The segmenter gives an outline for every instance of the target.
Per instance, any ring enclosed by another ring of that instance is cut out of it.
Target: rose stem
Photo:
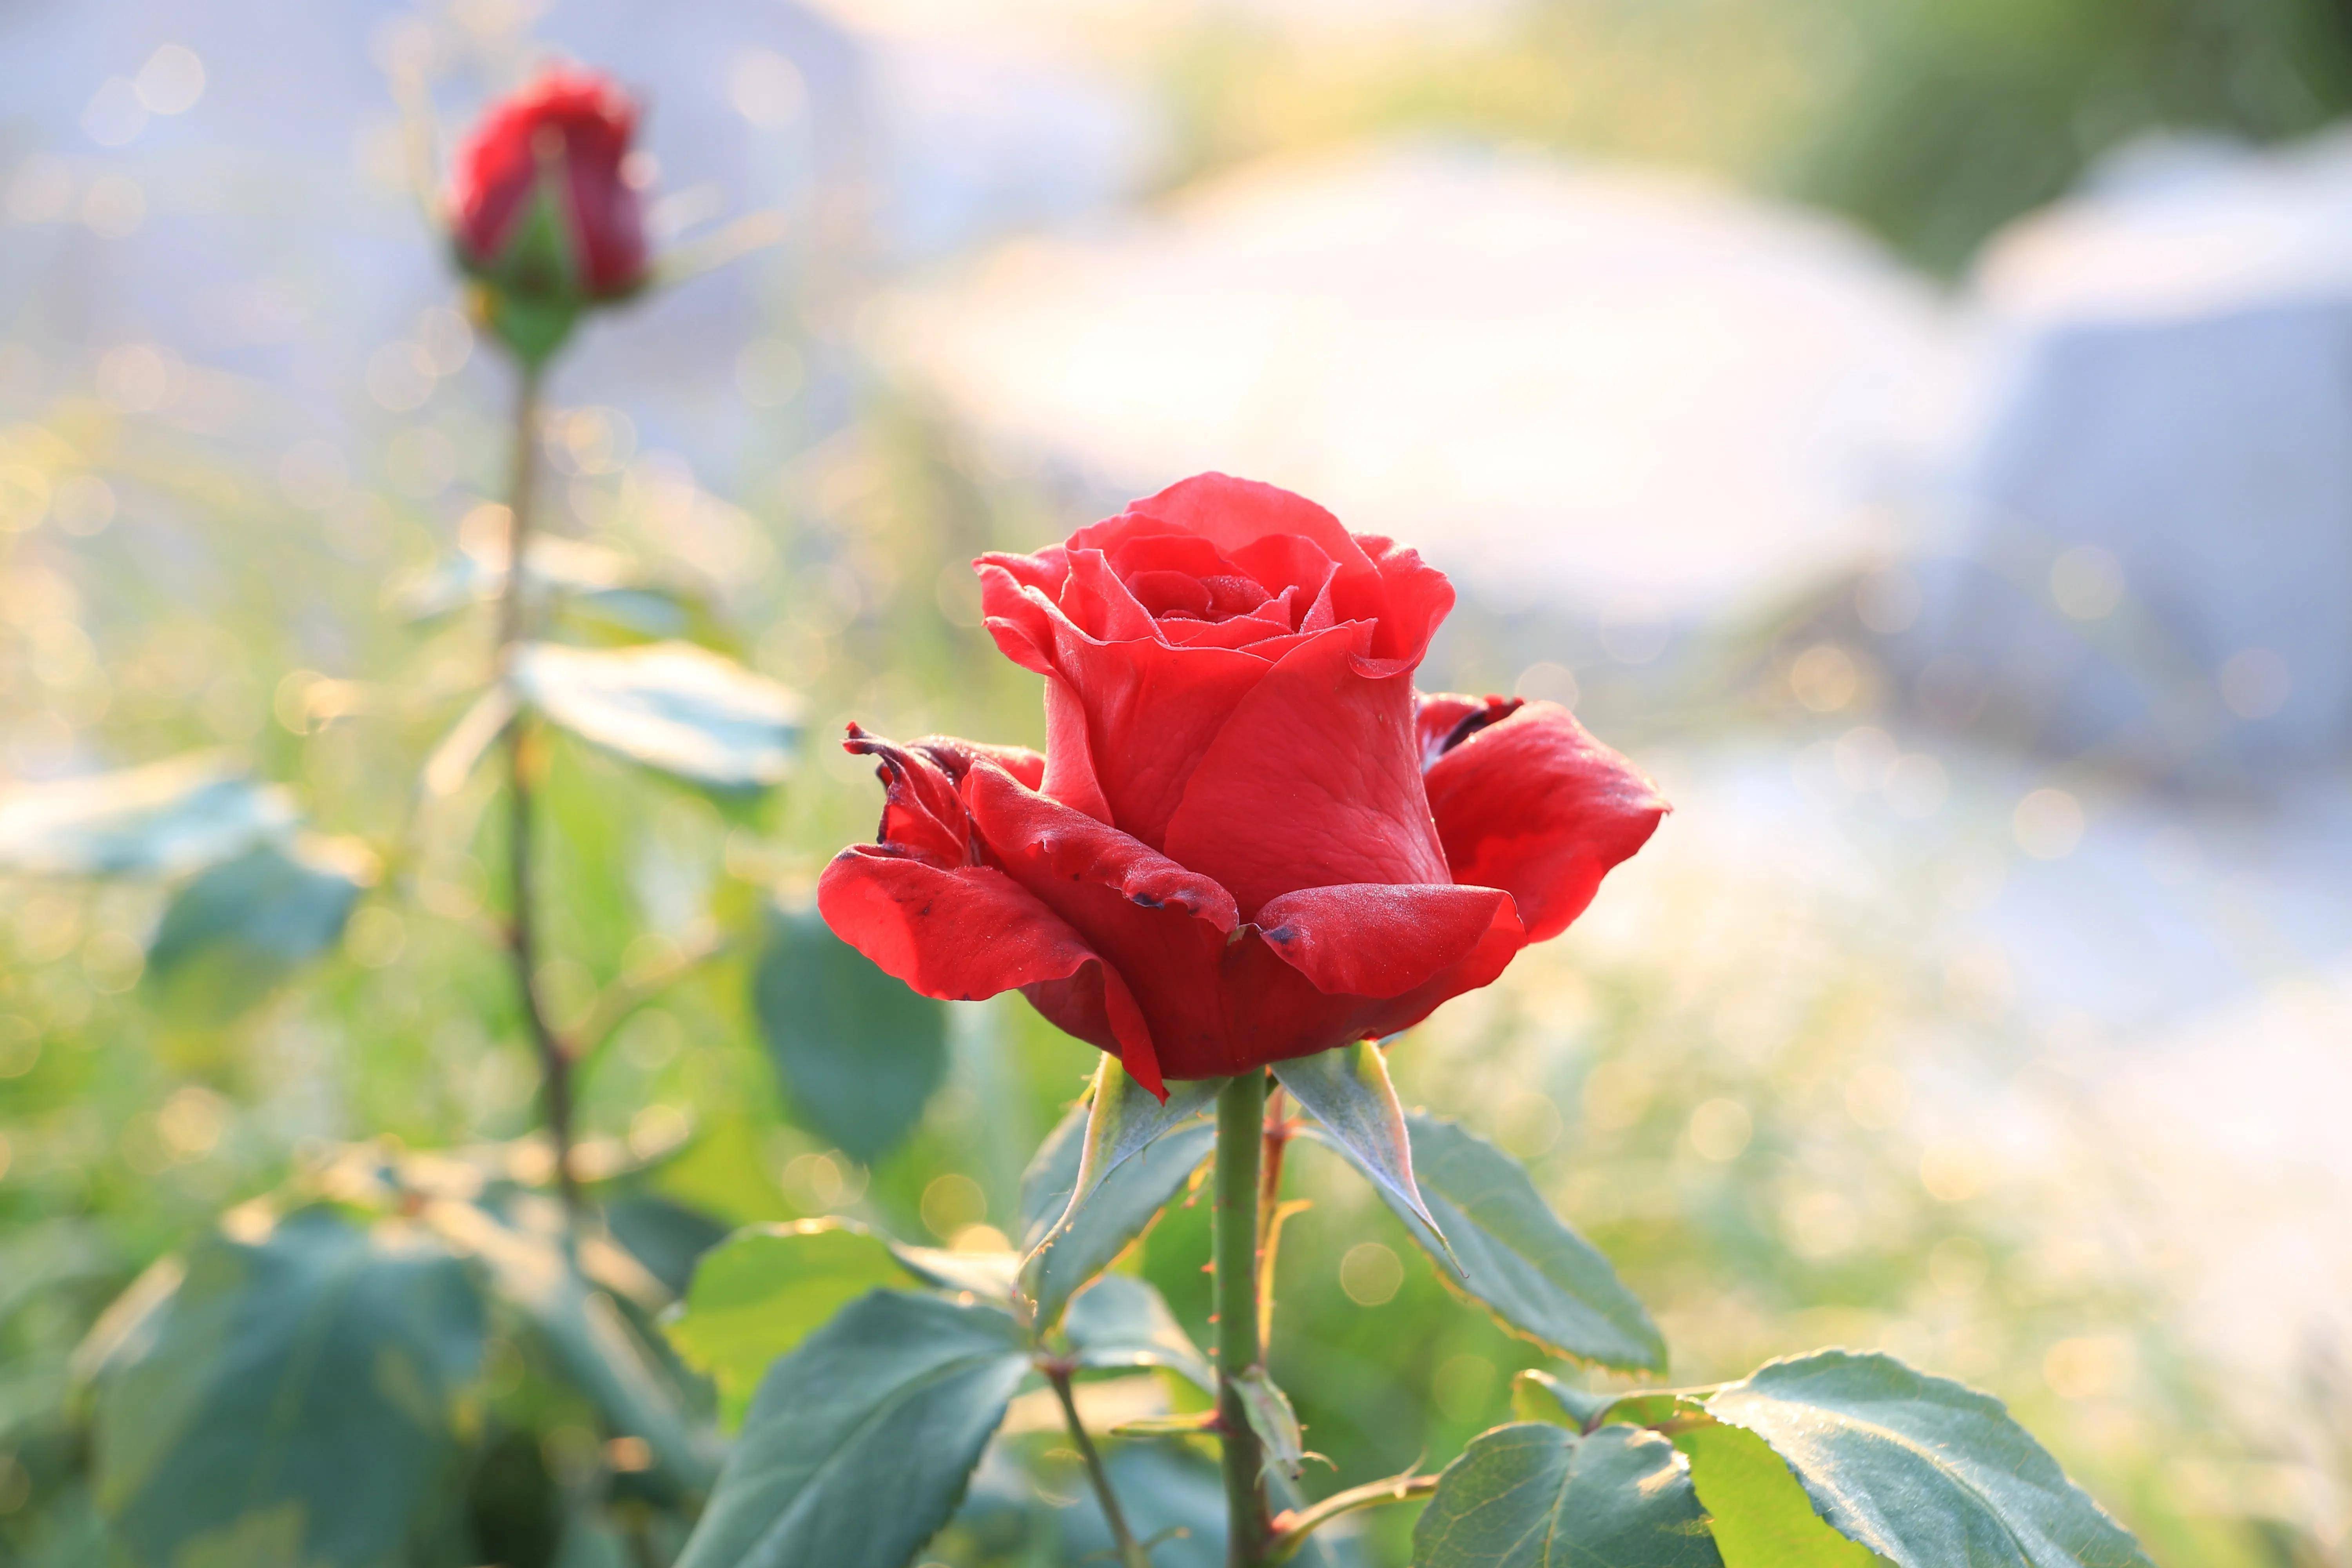
[[[1075,1402],[1070,1371],[1066,1367],[1048,1364],[1043,1368],[1060,1402],[1068,1430],[1085,1463],[1092,1485],[1112,1536],[1122,1568],[1151,1568],[1150,1560],[1133,1535],[1097,1450],[1085,1428]]]
[[[507,940],[520,1002],[541,1068],[544,1115],[551,1145],[556,1183],[568,1215],[577,1218],[581,1200],[572,1158],[573,1109],[571,1051],[550,1024],[539,993],[532,845],[533,809],[532,770],[538,753],[532,728],[519,711],[507,733],[510,912]],[[537,479],[541,372],[539,363],[526,361],[520,365],[516,404],[506,576],[499,610],[496,668],[499,679],[513,689],[515,659],[525,632],[525,556]]]
[[[1233,1379],[1262,1364],[1256,1267],[1259,1166],[1267,1090],[1264,1069],[1254,1069],[1230,1079],[1219,1093],[1215,1172],[1214,1246],[1220,1428],[1229,1524],[1227,1568],[1259,1568],[1271,1531],[1262,1480],[1262,1449]]]

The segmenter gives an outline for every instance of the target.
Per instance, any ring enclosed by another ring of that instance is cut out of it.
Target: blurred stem
[[[1257,1256],[1261,1154],[1267,1096],[1266,1073],[1255,1068],[1229,1080],[1219,1094],[1215,1171],[1214,1247],[1220,1429],[1228,1512],[1228,1568],[1260,1568],[1272,1529],[1262,1479],[1264,1464],[1260,1445],[1233,1378],[1261,1364]]]
[[[573,1169],[573,1093],[572,1052],[549,1022],[538,988],[539,951],[533,862],[535,727],[520,712],[507,731],[510,912],[507,937],[520,999],[541,1069],[543,1112],[552,1151],[555,1179],[568,1215],[577,1219],[582,1201]],[[515,660],[526,637],[526,554],[538,476],[541,367],[535,362],[520,364],[514,426],[506,578],[498,613],[497,679],[512,689]]]
[[[1121,1568],[1151,1568],[1150,1558],[1133,1535],[1096,1447],[1085,1428],[1075,1402],[1070,1371],[1064,1367],[1050,1365],[1043,1368],[1062,1406],[1067,1428],[1084,1462],[1114,1542]]]

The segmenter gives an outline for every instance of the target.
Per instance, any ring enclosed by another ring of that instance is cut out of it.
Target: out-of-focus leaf
[[[965,1305],[940,1297],[876,1290],[854,1302],[770,1370],[677,1568],[901,1568],[950,1516],[983,1449],[1032,1364],[1024,1336],[1011,1315],[985,1305]]]
[[[1040,1241],[1028,1244],[1033,1254],[1038,1246],[1056,1245],[1104,1184],[1115,1173],[1170,1131],[1204,1113],[1213,1103],[1223,1080],[1196,1080],[1168,1084],[1166,1100],[1159,1100],[1134,1081],[1116,1059],[1106,1055],[1097,1066],[1087,1106],[1087,1119],[1067,1204]]]
[[[896,1146],[910,1131],[946,1074],[948,1022],[944,1005],[909,990],[834,934],[814,910],[773,911],[753,979],[753,1002],[763,1035],[801,1120],[855,1159],[869,1163]]]
[[[1303,1477],[1305,1454],[1302,1431],[1288,1396],[1270,1379],[1262,1367],[1250,1367],[1230,1379],[1251,1426],[1263,1447],[1265,1465],[1271,1470],[1295,1482]]]
[[[530,539],[525,554],[526,594],[535,601],[551,602],[553,611],[564,620],[635,638],[684,637],[712,630],[712,616],[701,595],[685,584],[650,575],[627,555],[600,544],[538,532]],[[398,589],[394,604],[411,620],[433,620],[471,605],[493,601],[504,594],[508,573],[504,540],[467,541],[458,552]]]
[[[247,1010],[300,967],[335,947],[355,903],[380,873],[377,858],[359,841],[305,835],[294,840],[264,842],[197,875],[175,892],[150,941],[145,980],[168,1007],[207,1022],[223,1022]]]
[[[1493,1429],[1474,1439],[1442,1476],[1414,1530],[1413,1568],[1719,1568],[1720,1561],[1689,1479],[1687,1461],[1665,1437],[1635,1428],[1611,1425],[1584,1436],[1549,1423],[1519,1423]]]
[[[1199,1114],[1173,1125],[1102,1180],[1090,1199],[1073,1215],[1069,1226],[1039,1249],[1070,1207],[1084,1152],[1091,1102],[1074,1107],[1040,1147],[1022,1178],[1022,1247],[1027,1257],[1022,1273],[1023,1290],[1035,1304],[1037,1323],[1049,1328],[1059,1320],[1069,1300],[1140,1237],[1213,1152],[1216,1127],[1211,1118]]]
[[[1384,1186],[1381,1193],[1449,1285],[1486,1306],[1500,1323],[1558,1356],[1629,1370],[1663,1371],[1667,1354],[1663,1340],[1643,1306],[1622,1285],[1606,1258],[1551,1213],[1521,1167],[1500,1150],[1450,1121],[1414,1111],[1407,1118],[1419,1190],[1452,1245],[1450,1250]]]
[[[1942,1568],[1956,1563],[1998,1568],[2149,1568],[2148,1561],[2129,1534],[2064,1476],[2055,1460],[1993,1398],[1950,1381],[1920,1373],[1888,1356],[1831,1351],[1772,1363],[1709,1398],[1706,1410],[1717,1420],[1759,1434],[1795,1473],[1819,1513],[1842,1533],[1901,1568]]]
[[[1360,1041],[1317,1054],[1273,1064],[1274,1076],[1380,1188],[1393,1206],[1400,1206],[1445,1247],[1444,1230],[1428,1210],[1416,1185],[1405,1115],[1387,1071],[1384,1055],[1376,1044]]]
[[[559,1373],[598,1407],[614,1432],[644,1439],[659,1471],[683,1488],[698,1489],[706,1483],[715,1465],[682,1403],[679,1391],[611,1295],[583,1277],[565,1248],[561,1208],[546,1194],[494,1188],[478,1201],[434,1200],[423,1204],[419,1217],[461,1250],[485,1265],[498,1298],[520,1311],[540,1339]]]
[[[1711,1520],[1713,1535],[1726,1568],[1871,1568],[1884,1560],[1840,1533],[1822,1519],[1793,1473],[1758,1435],[1738,1426],[1706,1422],[1676,1434],[1674,1442],[1690,1458],[1693,1484]]]
[[[121,772],[0,788],[0,872],[85,877],[166,877],[185,874],[226,860],[258,842],[289,833],[297,818],[291,797],[282,787],[261,783],[226,757],[197,752]]]
[[[1214,1373],[1207,1360],[1176,1320],[1157,1289],[1141,1279],[1116,1275],[1099,1279],[1073,1300],[1063,1325],[1076,1362],[1086,1368],[1100,1370],[1161,1366],[1176,1372],[1205,1391],[1214,1393]]]
[[[483,1304],[464,1265],[427,1233],[404,1226],[362,1232],[323,1209],[292,1215],[257,1240],[215,1237],[194,1249],[176,1290],[106,1359],[99,1376],[95,1434],[97,1496],[119,1547],[133,1563],[172,1565],[205,1561],[375,1566],[400,1562],[440,1530],[460,1452],[454,1428],[454,1395],[477,1370],[485,1341]]]
[[[902,1285],[907,1275],[884,1238],[860,1226],[840,1220],[810,1220],[742,1229],[703,1256],[677,1314],[665,1325],[672,1342],[689,1364],[711,1377],[719,1389],[723,1421],[730,1427],[740,1423],[768,1368],[850,1302],[876,1288]]]
[[[603,1215],[614,1239],[674,1298],[685,1296],[700,1258],[730,1235],[730,1226],[700,1211],[654,1194],[634,1193],[605,1203]]]
[[[517,650],[512,674],[518,694],[544,717],[583,739],[638,763],[715,790],[742,792],[774,786],[788,775],[800,729],[800,701],[791,691],[706,648],[679,641],[616,648],[591,649],[539,642]]]
[[[492,745],[504,734],[515,717],[518,705],[513,692],[502,684],[482,692],[436,746],[424,766],[419,779],[426,799],[436,800],[454,795],[464,786]]]
[[[1149,1556],[1155,1568],[1224,1568],[1227,1520],[1222,1476],[1215,1461],[1188,1444],[1170,1441],[1118,1442],[1105,1453],[1106,1468],[1132,1532],[1140,1541],[1154,1542]],[[1074,1486],[1075,1500],[1060,1512],[1064,1548],[1061,1562],[1117,1562],[1112,1539],[1090,1487]],[[1311,1561],[1305,1552],[1294,1562]]]

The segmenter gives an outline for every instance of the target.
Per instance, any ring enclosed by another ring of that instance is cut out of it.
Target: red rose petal
[[[830,929],[882,969],[923,994],[948,1000],[976,1000],[1011,989],[1070,979],[1090,966],[1101,971],[1108,1025],[1122,1062],[1138,1081],[1165,1098],[1150,1032],[1123,982],[1066,922],[1001,871],[980,866],[944,868],[892,854],[886,847],[857,846],[838,853],[819,879],[818,908]]]
[[[1594,740],[1563,707],[1539,700],[1472,734],[1437,758],[1424,776],[1428,798],[1455,881],[1505,889],[1514,896],[1530,942],[1559,934],[1590,904],[1606,873],[1643,847],[1669,807],[1652,783],[1622,756]]]
[[[1366,628],[1342,626],[1311,639],[1284,658],[1238,702],[1192,768],[1161,843],[1168,855],[1230,889],[1247,919],[1269,900],[1299,889],[1354,883],[1447,884],[1459,879],[1448,870],[1423,792],[1409,677],[1368,678],[1357,667]]]
[[[1325,993],[1391,999],[1421,986],[1470,954],[1499,929],[1516,952],[1523,930],[1509,895],[1493,888],[1466,886],[1356,884],[1303,889],[1270,900],[1257,912],[1256,924],[1274,951]]]

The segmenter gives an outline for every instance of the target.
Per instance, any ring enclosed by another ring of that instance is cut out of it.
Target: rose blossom
[[[1223,1076],[1408,1027],[1449,997],[1493,982],[1521,946],[1559,933],[1589,904],[1606,871],[1642,847],[1668,807],[1650,782],[1554,703],[1415,694],[1411,677],[1454,597],[1444,576],[1386,538],[1350,534],[1323,508],[1274,487],[1211,474],[1184,481],[1032,556],[989,554],[979,562],[988,627],[1006,656],[1045,677],[1046,755],[937,737],[899,746],[851,729],[848,749],[878,757],[887,799],[877,842],[842,850],[820,879],[819,909],[835,931],[913,989],[936,997],[971,1000],[1017,986],[1056,1026],[1118,1057],[1139,1084]]]
[[[450,203],[456,247],[466,268],[523,293],[606,300],[628,295],[643,282],[647,264],[641,195],[624,171],[635,127],[636,107],[614,83],[596,74],[557,68],[493,106],[459,150]],[[558,253],[534,254],[534,205],[543,197],[550,203]]]

